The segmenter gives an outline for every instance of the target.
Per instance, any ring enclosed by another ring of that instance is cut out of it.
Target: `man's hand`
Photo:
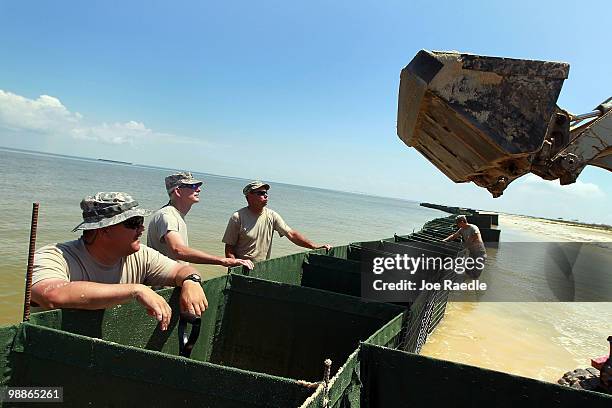
[[[208,307],[208,302],[200,283],[189,280],[185,280],[182,284],[180,300],[181,313],[191,314],[200,317]]]
[[[254,268],[254,263],[250,260],[241,259],[233,258],[226,258],[225,260],[227,264],[228,267],[239,266],[243,266],[251,270]]]
[[[160,324],[160,329],[163,331],[167,330],[171,317],[172,311],[165,299],[156,293],[149,287],[142,285],[138,285],[135,291],[134,296],[138,302],[142,304],[146,308],[149,315],[155,317]]]
[[[318,248],[316,249],[320,249],[324,248],[327,250],[325,251],[330,251],[332,247],[331,245],[327,244],[323,244],[316,247]]]

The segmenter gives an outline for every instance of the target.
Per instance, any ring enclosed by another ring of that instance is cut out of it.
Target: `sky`
[[[588,165],[576,183],[565,187],[530,174],[512,183],[501,198],[493,199],[487,191],[469,183],[454,184],[415,150],[402,143],[396,132],[399,74],[420,49],[460,51],[486,55],[569,62],[571,68],[557,104],[574,113],[588,112],[612,94],[612,55],[605,45],[612,13],[612,2],[595,0],[585,7],[569,1],[316,1],[96,1],[65,1],[42,2],[0,0],[0,146],[79,156],[127,161],[142,164],[400,198],[557,218],[612,224],[612,174]]]

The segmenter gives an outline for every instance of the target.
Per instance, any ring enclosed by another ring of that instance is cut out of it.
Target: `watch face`
[[[191,274],[193,275],[189,275],[185,280],[189,280],[200,283],[201,282],[201,278],[200,276],[196,274]]]

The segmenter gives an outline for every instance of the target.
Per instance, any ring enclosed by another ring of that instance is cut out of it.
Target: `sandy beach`
[[[519,215],[500,213],[499,216],[500,227],[507,226],[535,234],[543,238],[547,238],[552,241],[591,242],[612,243],[612,227],[608,226],[594,226],[567,221],[555,220]]]

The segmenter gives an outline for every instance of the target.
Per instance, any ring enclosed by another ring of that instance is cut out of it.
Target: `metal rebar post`
[[[33,264],[34,260],[35,246],[37,227],[39,207],[39,202],[33,203],[31,223],[28,260],[27,266],[24,302],[23,321],[29,321],[30,317],[31,293],[32,280]]]

